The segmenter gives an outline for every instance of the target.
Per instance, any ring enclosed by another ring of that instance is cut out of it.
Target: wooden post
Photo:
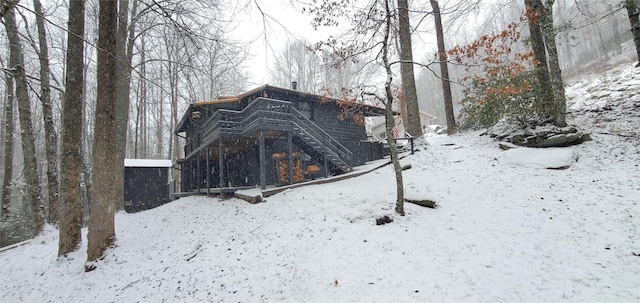
[[[260,132],[259,137],[259,156],[260,178],[260,186],[262,190],[266,190],[266,150],[265,137],[263,132]]]
[[[193,165],[193,160],[191,157],[189,160],[189,180],[188,182],[189,186],[189,190],[192,191],[193,191],[194,188],[193,183],[193,170],[194,172]]]
[[[224,186],[224,161],[223,148],[223,144],[222,137],[220,137],[219,140],[219,147],[218,145],[219,153],[219,187],[221,191]]]
[[[411,154],[414,154],[414,141],[413,137],[410,137],[411,150]]]
[[[293,158],[292,133],[293,132],[289,131],[287,132],[288,148],[288,182],[289,184],[293,184]]]
[[[210,169],[210,151],[211,151],[209,146],[207,146],[206,149],[206,182],[207,190],[206,188],[207,193],[206,193],[208,197],[210,194],[210,187],[211,189],[210,178],[211,174]]]
[[[186,183],[187,171],[187,167],[186,162],[184,162],[180,164],[180,166],[181,170],[179,172],[181,176],[179,181],[180,183],[180,192],[182,192],[186,190]],[[174,192],[175,190],[175,183],[176,181],[174,179]]]
[[[325,178],[328,178],[329,176],[328,166],[327,155],[326,147],[323,146],[323,152],[324,164],[325,174]]]
[[[197,152],[196,155],[196,184],[197,192],[200,193],[201,181],[201,169],[200,160],[200,156]]]

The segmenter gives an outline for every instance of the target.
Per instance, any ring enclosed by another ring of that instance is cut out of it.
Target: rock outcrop
[[[485,134],[499,141],[507,142],[519,146],[540,148],[553,147],[564,147],[578,144],[591,140],[590,135],[581,131],[574,126],[558,127],[548,124],[537,126],[532,126],[524,128],[522,126],[501,122],[488,130]]]

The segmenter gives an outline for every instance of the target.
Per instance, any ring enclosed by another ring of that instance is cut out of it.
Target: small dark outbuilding
[[[126,212],[131,213],[149,209],[157,207],[171,201],[171,193],[170,170],[173,163],[169,160],[128,159],[125,159],[124,186],[124,208]]]

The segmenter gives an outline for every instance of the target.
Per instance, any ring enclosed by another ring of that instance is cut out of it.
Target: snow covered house
[[[232,97],[221,97],[217,100],[196,102],[190,105],[174,130],[175,134],[185,139],[184,158],[177,159],[181,171],[180,192],[229,193],[242,188],[276,186],[297,183],[307,180],[350,172],[354,167],[368,161],[382,158],[382,147],[379,143],[368,140],[364,125],[351,118],[344,118],[345,102],[292,89],[264,85]],[[384,114],[384,109],[365,105],[349,106],[348,111],[362,117]]]

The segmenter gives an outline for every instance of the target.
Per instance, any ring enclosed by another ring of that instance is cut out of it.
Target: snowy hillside
[[[634,137],[640,140],[640,75],[638,68],[634,68],[632,64],[628,64],[607,71],[601,74],[592,75],[573,82],[567,91],[568,103],[568,109],[573,122],[596,133],[617,134],[626,137]]]
[[[619,72],[607,73],[607,77],[625,76],[614,85],[604,85],[602,74],[574,84],[568,91],[575,120],[594,130],[592,141],[571,148],[553,149],[531,161],[538,150],[501,151],[493,140],[476,132],[427,138],[428,144],[402,161],[413,166],[404,173],[407,197],[434,198],[440,205],[435,210],[407,204],[405,218],[393,214],[395,195],[393,171],[389,165],[364,176],[330,184],[307,186],[269,197],[267,202],[253,205],[240,200],[199,197],[184,198],[152,210],[134,214],[116,214],[117,248],[111,249],[95,271],[84,273],[86,244],[66,259],[57,259],[57,231],[51,227],[29,244],[0,253],[0,302],[325,302],[627,302],[640,301],[640,140],[639,97],[638,69],[624,68]],[[611,89],[628,97],[602,102],[603,87],[625,86],[625,90]],[[564,171],[539,168],[558,161],[571,166]],[[375,217],[391,214],[394,222],[376,227]]]

